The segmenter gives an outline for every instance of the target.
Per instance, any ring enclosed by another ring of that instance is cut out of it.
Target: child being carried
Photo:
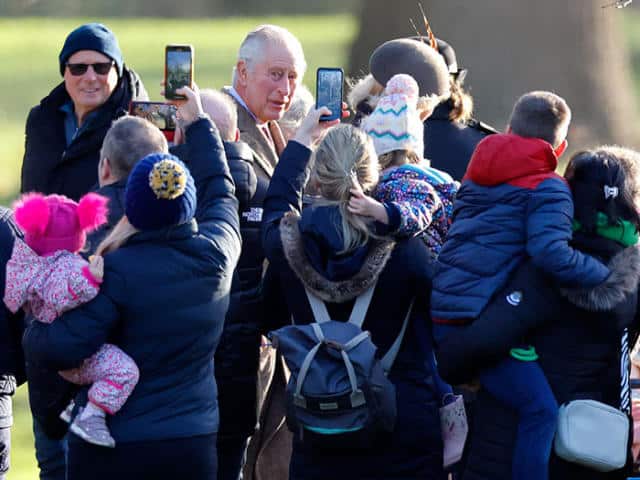
[[[7,264],[4,303],[13,313],[22,308],[40,322],[51,323],[62,314],[93,299],[97,294],[103,278],[104,268],[102,257],[93,257],[90,264],[77,253],[84,247],[87,233],[106,222],[107,198],[89,192],[77,203],[61,195],[44,196],[38,193],[30,193],[23,196],[14,206],[15,220],[25,234],[24,240],[16,239],[11,258]],[[139,374],[137,366],[133,360],[115,345],[105,344],[92,356],[84,361],[80,367],[60,372],[61,376],[70,382],[82,385],[92,384],[88,392],[88,404],[76,416],[70,426],[71,431],[89,443],[107,447],[115,447],[115,442],[106,424],[106,413],[113,415],[122,407],[137,383]],[[70,423],[74,406],[72,402],[59,416]]]

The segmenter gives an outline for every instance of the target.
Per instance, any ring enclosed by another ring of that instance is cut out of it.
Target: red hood
[[[479,185],[490,186],[507,183],[515,186],[534,187],[546,178],[556,177],[557,158],[551,145],[546,141],[536,138],[521,137],[513,134],[496,134],[488,136],[478,144],[472,156],[463,180],[470,180]]]

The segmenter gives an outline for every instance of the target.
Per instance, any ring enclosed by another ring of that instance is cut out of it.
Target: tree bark
[[[423,5],[435,35],[449,42],[456,50],[459,64],[469,69],[467,85],[474,97],[476,116],[500,129],[505,127],[513,104],[520,95],[530,90],[551,90],[565,98],[574,112],[569,138],[574,147],[585,148],[603,143],[617,143],[630,146],[639,146],[636,101],[631,79],[630,61],[620,23],[626,9],[600,8],[607,0],[485,0],[481,1],[457,0],[422,0]],[[352,47],[350,69],[351,75],[367,71],[368,57],[376,46],[387,40],[416,34],[408,22],[411,17],[424,34],[419,7],[412,1],[400,0],[391,4],[382,0],[367,0],[364,4],[360,17],[360,31]]]

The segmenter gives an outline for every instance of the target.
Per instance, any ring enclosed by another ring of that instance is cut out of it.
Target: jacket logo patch
[[[517,306],[521,303],[523,295],[521,291],[514,291],[512,292],[506,296],[506,299],[509,304],[513,306]]]
[[[252,207],[250,210],[242,212],[242,217],[247,220],[245,221],[252,222],[261,222],[263,214],[263,210],[262,208]]]

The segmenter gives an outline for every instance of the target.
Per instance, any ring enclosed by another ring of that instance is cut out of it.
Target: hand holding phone
[[[181,121],[180,124],[184,128],[195,121],[201,116],[205,114],[201,103],[200,92],[196,84],[194,83],[191,88],[187,86],[178,89],[179,93],[184,96],[186,101],[177,103],[178,115]]]
[[[338,68],[318,68],[316,80],[316,109],[325,106],[331,111],[331,115],[324,115],[320,117],[320,121],[330,121],[340,119],[342,115],[342,102],[344,74],[342,69]]]
[[[323,117],[330,117],[328,107],[324,106],[317,109],[312,108],[300,124],[293,138],[293,140],[309,148],[315,143],[320,140],[326,130],[338,124],[341,121],[337,118],[333,120],[325,121],[322,120]]]
[[[190,45],[167,45],[165,51],[165,98],[172,100],[183,100],[187,97],[176,93],[176,89],[186,86],[192,87],[193,81],[193,47]]]

